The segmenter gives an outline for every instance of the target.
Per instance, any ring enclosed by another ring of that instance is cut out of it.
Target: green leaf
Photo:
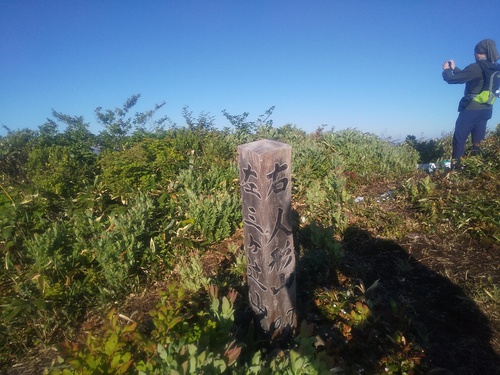
[[[105,346],[105,353],[110,356],[112,355],[117,348],[118,340],[118,335],[114,333],[107,339]]]
[[[214,361],[214,367],[218,369],[219,371],[219,373],[223,373],[227,368],[227,366],[224,360],[220,359]]]
[[[132,359],[130,359],[131,355],[131,353],[126,353],[122,358],[122,363],[117,370],[117,374],[123,374],[127,372],[127,371],[133,363],[135,361]]]
[[[34,305],[41,310],[46,310],[46,304],[44,300],[37,299],[37,300],[32,301],[33,305]]]
[[[197,365],[196,358],[193,356],[192,355],[189,359],[189,369],[191,373],[196,373]]]
[[[21,305],[17,305],[10,313],[5,316],[4,315],[4,319],[7,323],[9,322],[17,316],[23,308],[23,306]]]
[[[227,315],[231,315],[232,311],[231,305],[229,301],[226,297],[223,297],[222,309],[222,313],[224,317],[230,317]]]
[[[112,359],[111,363],[111,367],[114,368],[118,367],[121,361],[121,355],[119,353],[115,353],[115,354]]]
[[[219,304],[220,306],[220,301],[216,298],[215,298],[212,300],[211,307],[212,312],[216,313],[218,312]]]
[[[205,363],[207,355],[207,353],[208,352],[205,351],[201,352],[198,356],[198,362],[201,364]]]
[[[292,369],[296,370],[297,369],[295,364],[298,358],[299,358],[299,354],[296,351],[292,350],[290,352],[290,357],[292,368]]]
[[[166,361],[168,357],[168,354],[164,347],[159,343],[157,345],[157,350],[158,354],[162,360]]]

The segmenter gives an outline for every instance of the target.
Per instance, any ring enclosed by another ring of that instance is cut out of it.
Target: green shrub
[[[161,294],[161,300],[150,314],[153,318],[154,328],[149,336],[140,331],[137,323],[121,324],[120,319],[121,315],[113,308],[108,314],[104,335],[96,336],[90,331],[86,339],[74,344],[68,343],[61,348],[61,355],[49,371],[52,374],[94,374],[98,373],[115,374],[133,373],[146,374],[171,374],[206,373],[215,374],[224,373],[230,368],[234,368],[242,348],[235,343],[231,329],[233,324],[236,293],[231,291],[227,296],[219,299],[217,287],[210,287],[210,300],[205,313],[202,309],[196,314],[187,314],[183,311],[189,297],[181,286],[171,283],[168,290]]]
[[[183,193],[180,198],[188,219],[192,221],[194,235],[204,242],[211,243],[219,241],[230,236],[241,224],[242,217],[239,191],[234,182],[237,176],[236,164],[232,163],[227,167],[215,165],[207,170],[190,168],[181,172],[179,176],[179,183],[183,188]]]
[[[374,134],[364,133],[355,130],[350,129],[337,132],[327,132],[323,134],[322,140],[332,152],[336,153],[341,158],[345,171],[355,173],[362,181],[366,181],[376,178],[391,178],[409,173],[415,170],[418,161],[419,155],[413,148],[406,144],[396,145],[381,139]]]
[[[54,145],[40,148],[34,148],[29,154],[27,166],[27,175],[36,187],[51,193],[66,197],[70,197],[74,195],[84,186],[90,181],[92,181],[94,176],[92,157],[84,157],[75,154],[73,149],[67,146]]]
[[[211,281],[209,277],[206,277],[203,273],[202,263],[198,254],[192,254],[192,253],[187,256],[181,256],[178,260],[178,271],[180,278],[180,283],[183,288],[192,293],[195,293],[203,289],[208,287]]]
[[[321,222],[323,225],[333,227],[338,234],[342,233],[349,221],[345,215],[345,207],[350,197],[346,190],[346,179],[340,173],[334,174],[332,173],[321,180],[317,180],[312,182],[305,194],[304,201],[306,208],[302,213],[302,220],[309,222]]]
[[[11,340],[10,350],[15,351],[22,347],[27,348],[41,342],[49,342],[62,334],[72,334],[74,322],[81,318],[84,312],[87,299],[96,290],[86,284],[86,276],[92,273],[88,268],[88,263],[85,255],[71,247],[71,237],[65,224],[55,221],[42,233],[35,233],[31,238],[26,238],[22,244],[23,256],[15,259],[11,259],[3,273],[13,281],[12,287],[8,292],[3,290],[0,298],[3,309],[0,324],[4,327]]]
[[[434,139],[426,140],[417,140],[415,136],[406,136],[405,143],[412,147],[418,152],[419,156],[419,163],[434,163],[441,160],[451,158],[451,153],[449,147],[451,144],[451,139],[445,138]]]
[[[244,347],[235,340],[233,332],[236,294],[233,290],[221,299],[218,295],[218,289],[215,285],[209,288],[209,300],[204,309],[198,307],[196,315],[189,311],[189,302],[190,296],[179,284],[171,283],[166,291],[160,293],[160,301],[150,313],[155,327],[148,334],[141,330],[141,322],[127,322],[128,318],[114,309],[109,311],[103,332],[98,335],[91,331],[85,337],[74,343],[68,342],[61,347],[59,357],[47,372],[54,375],[71,374],[93,374],[97,373],[118,374],[130,373],[147,374],[189,374],[193,373],[216,374],[329,374],[326,355],[316,353],[315,345],[316,339],[312,333],[312,327],[303,323],[291,350],[278,351],[268,356],[259,350],[254,352],[247,362],[242,356]]]
[[[174,179],[176,174],[183,166],[184,156],[173,149],[166,140],[152,139],[145,139],[138,143],[133,144],[129,147],[119,151],[104,151],[100,158],[99,163],[102,170],[100,178],[102,182],[111,192],[113,196],[117,196],[128,197],[134,195],[136,191],[141,191],[146,192],[164,188]]]
[[[152,199],[144,195],[138,195],[124,207],[118,207],[117,210],[111,212],[105,225],[109,225],[107,229],[102,228],[88,245],[99,266],[101,274],[106,281],[103,287],[109,289],[111,294],[120,294],[131,289],[135,282],[135,278],[140,272],[140,268],[147,253],[151,251],[150,246],[150,239],[147,226],[153,207]]]
[[[481,155],[465,156],[461,162],[463,169],[450,172],[446,177],[438,171],[434,176],[427,176],[416,175],[407,180],[403,185],[401,190],[403,195],[419,213],[425,215],[425,223],[430,224],[441,222],[449,222],[455,227],[487,243],[493,243],[500,238],[499,222],[497,213],[500,209],[500,203],[497,192],[498,188],[497,178],[500,160],[498,153],[500,142],[498,136],[491,135],[483,141]],[[478,194],[477,189],[480,187],[482,193]]]
[[[16,131],[9,131],[5,137],[0,136],[0,176],[2,176],[5,181],[13,179],[19,183],[26,182],[26,167],[33,140],[36,139],[36,134],[34,131],[27,129]]]
[[[217,242],[229,237],[241,224],[242,217],[241,214],[241,206],[239,198],[236,194],[227,192],[217,192],[210,196],[199,195],[190,189],[186,189],[184,198],[189,202],[186,209],[188,217],[193,223],[193,230],[195,235],[204,242],[209,243]]]
[[[300,199],[311,187],[314,184],[325,179],[329,173],[337,167],[339,167],[340,161],[332,152],[326,149],[322,144],[309,139],[304,142],[296,146],[292,151],[292,187],[294,192],[297,197],[296,199]]]

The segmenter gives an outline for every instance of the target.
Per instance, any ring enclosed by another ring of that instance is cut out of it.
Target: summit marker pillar
[[[247,280],[249,288],[249,302],[257,323],[264,335],[274,340],[288,337],[296,327],[296,281],[295,258],[291,220],[291,146],[285,143],[265,139],[238,146],[239,162],[239,176],[242,201],[245,250],[247,261]]]

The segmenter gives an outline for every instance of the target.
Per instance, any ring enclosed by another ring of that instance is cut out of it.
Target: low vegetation
[[[140,96],[132,96],[121,108],[95,111],[104,131],[93,135],[84,119],[59,113],[37,130],[8,131],[0,140],[0,373],[18,374],[495,374],[500,367],[499,204],[500,127],[487,135],[481,154],[465,157],[460,170],[439,169],[430,174],[417,168],[419,162],[437,162],[449,155],[449,135],[430,143],[410,136],[401,145],[352,129],[338,131],[321,129],[309,135],[290,124],[275,129],[270,119],[273,107],[255,121],[248,121],[248,113],[233,115],[223,112],[232,127],[218,131],[208,113],[195,116],[185,107],[185,126],[174,125],[166,118],[154,119],[161,104],[149,112],[129,114]],[[246,276],[236,146],[264,137],[292,144],[294,231],[297,258],[299,326],[292,340],[274,348],[257,336],[247,302]]]

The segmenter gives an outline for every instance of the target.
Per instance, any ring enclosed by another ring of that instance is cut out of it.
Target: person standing
[[[483,69],[488,69],[495,68],[500,71],[500,66],[496,61],[500,58],[495,41],[488,39],[484,39],[477,44],[474,49],[475,61],[462,70],[456,66],[454,60],[448,60],[444,62],[442,66],[443,70],[442,75],[444,80],[450,84],[461,84],[465,83],[464,95],[460,101],[458,108],[459,114],[455,124],[453,139],[452,163],[456,165],[464,154],[466,142],[470,133],[472,141],[474,152],[479,152],[480,143],[485,137],[487,122],[492,116],[492,104],[482,103],[476,99],[477,94],[481,93],[485,84],[486,78],[483,73]]]

